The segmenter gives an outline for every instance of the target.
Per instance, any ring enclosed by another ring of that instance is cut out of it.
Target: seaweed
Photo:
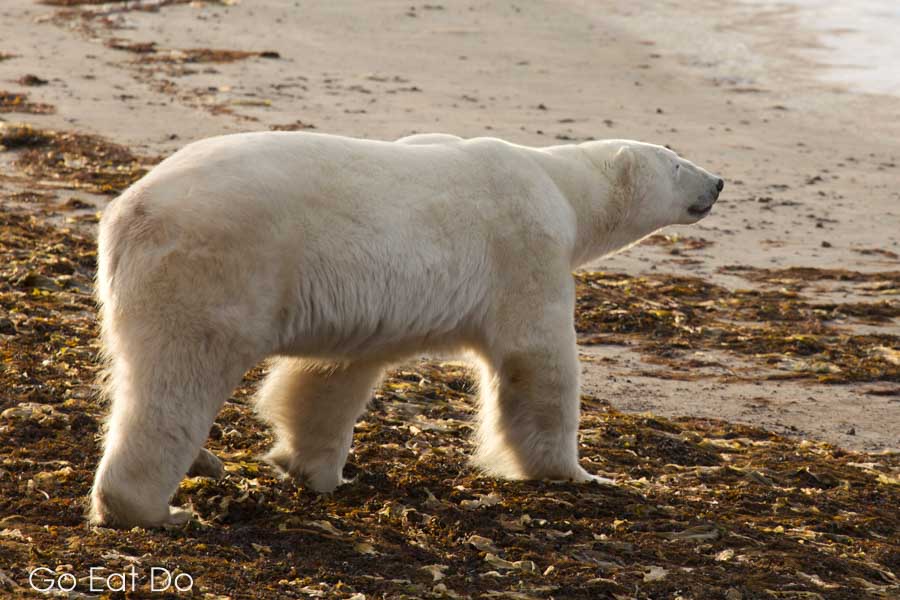
[[[121,3],[123,4],[131,0],[38,0],[42,4],[53,6],[60,6],[67,7],[85,5],[97,5],[115,3]]]
[[[118,194],[145,174],[148,168],[159,159],[139,157],[123,146],[110,142],[99,136],[75,132],[36,129],[28,124],[0,123],[0,143],[5,151],[18,151],[14,165],[38,184],[51,187],[61,187],[105,194]]]
[[[154,50],[142,53],[136,62],[145,63],[174,63],[178,64],[189,63],[229,63],[253,57],[272,58],[280,58],[279,53],[272,51],[251,51],[203,48],[189,48],[191,49],[168,50]]]
[[[274,51],[249,51],[205,48],[173,49],[168,50],[159,48],[155,42],[135,42],[116,37],[105,39],[104,44],[110,48],[130,52],[140,55],[135,62],[140,63],[171,63],[175,64],[194,63],[228,63],[255,57],[275,59],[280,58],[280,54]]]
[[[682,236],[678,234],[655,234],[643,240],[641,244],[660,246],[669,248],[669,254],[678,255],[687,250],[699,250],[711,246],[713,242],[703,238],[687,236]]]
[[[0,91],[0,113],[9,113],[14,112],[19,113],[42,114],[52,114],[56,110],[54,106],[46,103],[37,103],[28,101],[28,95],[23,93],[19,93],[4,91]]]
[[[65,7],[91,6],[102,5],[121,5],[118,10],[123,11],[135,10],[144,11],[155,11],[167,6],[183,4],[188,4],[196,0],[39,0],[39,3],[52,6]],[[203,0],[209,4],[233,5],[240,0]]]
[[[298,131],[316,129],[316,125],[302,121],[298,119],[291,123],[279,124],[270,126],[270,130],[275,131]]]
[[[50,82],[36,75],[32,74],[25,74],[16,81],[21,85],[29,86],[34,87],[46,85]]]
[[[46,133],[27,124],[3,123],[0,127],[0,144],[3,150],[10,150],[25,147],[45,145],[50,142],[51,136]]]
[[[843,269],[828,269],[808,267],[794,267],[779,269],[760,268],[744,265],[724,266],[718,270],[722,273],[739,276],[756,283],[762,283],[781,286],[793,289],[802,289],[815,282],[827,281],[865,283],[874,284],[870,289],[882,290],[887,293],[900,293],[900,271],[876,272],[862,272]]]
[[[175,49],[159,48],[155,42],[134,42],[120,38],[112,37],[105,40],[104,44],[111,48],[132,53],[136,57],[129,62],[135,67],[134,75],[136,80],[144,82],[160,93],[174,97],[215,114],[228,114],[245,121],[259,121],[257,117],[239,114],[234,111],[233,107],[217,100],[214,93],[217,88],[207,88],[183,91],[172,79],[197,72],[196,65],[231,63],[252,58],[279,59],[281,54],[272,50],[256,51],[203,48]],[[249,106],[270,106],[272,101],[265,99],[235,99],[230,104]]]
[[[617,344],[624,338],[637,344],[638,349],[656,360],[683,369],[684,355],[697,350],[718,350],[740,355],[781,372],[767,375],[760,369],[749,372],[745,378],[805,379],[826,383],[900,381],[900,336],[884,333],[859,334],[847,329],[852,319],[864,323],[891,323],[900,313],[900,301],[886,300],[872,303],[814,304],[790,289],[772,290],[732,290],[695,277],[662,275],[636,277],[604,272],[578,273],[576,327],[583,343],[604,343],[609,335]],[[816,277],[862,282],[891,281],[893,273],[865,274],[847,271],[818,273],[816,269],[806,269],[801,284]],[[751,272],[765,281],[793,281],[780,274]]]

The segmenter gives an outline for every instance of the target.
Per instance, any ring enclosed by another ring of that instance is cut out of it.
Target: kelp
[[[811,267],[793,267],[778,269],[759,268],[746,265],[733,265],[720,268],[721,273],[740,276],[755,283],[762,283],[781,286],[794,289],[803,289],[816,282],[843,282],[866,283],[860,289],[889,294],[900,294],[900,271],[874,272],[863,272],[844,269],[815,268]]]
[[[229,63],[253,57],[270,58],[280,58],[279,53],[272,51],[252,51],[205,48],[192,48],[188,49],[168,50],[154,50],[142,53],[137,61],[143,63]]]
[[[75,132],[38,129],[28,124],[0,123],[0,150],[17,152],[14,165],[32,181],[42,186],[76,189],[105,194],[117,194],[142,177],[158,159],[137,156],[124,146],[109,141],[99,136]]]
[[[489,598],[644,599],[667,598],[891,598],[900,595],[900,514],[900,456],[853,453],[822,443],[789,439],[761,429],[709,419],[674,419],[620,413],[596,398],[584,396],[580,434],[582,464],[590,471],[616,480],[617,486],[555,482],[506,482],[484,477],[467,466],[476,404],[470,370],[458,363],[413,362],[392,371],[374,393],[370,409],[356,426],[355,448],[344,474],[353,481],[330,495],[318,495],[280,477],[255,458],[271,444],[271,433],[255,419],[249,398],[264,370],[255,368],[225,405],[211,431],[208,447],[225,461],[225,477],[184,479],[174,501],[192,506],[197,518],[179,530],[86,528],[82,512],[98,456],[104,405],[96,395],[97,327],[90,289],[96,261],[95,242],[79,231],[53,227],[32,216],[0,209],[0,562],[0,595],[44,597],[28,590],[28,572],[39,565],[82,578],[76,591],[85,592],[90,567],[103,567],[102,576],[136,567],[136,597],[166,597],[149,593],[147,575],[153,566],[192,575],[196,598]],[[718,311],[756,311],[718,286],[685,278],[638,279],[612,274],[579,276],[579,328],[592,330],[589,310],[599,296],[635,315],[618,313],[620,334],[647,340],[680,338],[694,342],[686,326],[702,327]],[[800,301],[789,294],[765,298],[775,305]],[[821,351],[798,338],[792,351]],[[789,325],[806,312],[782,311]],[[604,331],[617,322],[610,317],[595,327]]]
[[[14,113],[47,114],[55,113],[56,109],[53,105],[44,103],[32,102],[27,99],[29,94],[5,91],[0,91],[0,113]]]
[[[104,5],[112,5],[118,12],[133,11],[155,11],[168,6],[183,4],[188,4],[197,0],[37,0],[41,4],[60,7],[72,7]],[[217,4],[226,6],[238,3],[241,0],[203,0],[203,4]],[[90,9],[84,11],[89,15],[91,14]]]
[[[167,49],[159,48],[155,42],[135,42],[120,38],[114,37],[105,40],[104,44],[110,48],[138,54],[137,63],[229,63],[253,57],[272,58],[280,58],[279,53],[272,51],[251,51],[207,48]]]
[[[746,371],[742,378],[806,379],[826,383],[900,381],[900,336],[890,333],[854,333],[852,324],[891,324],[900,313],[900,300],[889,299],[868,303],[814,303],[798,293],[815,274],[817,270],[804,270],[802,280],[795,269],[789,275],[769,272],[764,274],[741,270],[740,274],[766,277],[765,281],[800,282],[777,290],[733,290],[696,277],[663,275],[635,277],[615,273],[593,272],[575,274],[578,283],[576,325],[582,343],[632,343],[655,362],[668,364],[682,371],[687,369],[691,354],[697,351],[724,351],[775,369],[777,373],[765,373],[760,369]],[[865,283],[894,281],[895,273],[860,273],[849,271],[827,271],[818,275],[823,278]],[[742,377],[733,371],[727,378]],[[702,377],[695,369],[691,376]]]
[[[38,0],[42,4],[53,6],[61,6],[65,7],[85,5],[96,5],[116,3],[121,3],[123,4],[131,0]]]
[[[680,254],[685,250],[698,250],[706,248],[712,245],[712,241],[703,238],[688,236],[684,236],[677,234],[655,234],[648,237],[641,242],[642,244],[666,247],[669,249],[669,253],[676,255]]]

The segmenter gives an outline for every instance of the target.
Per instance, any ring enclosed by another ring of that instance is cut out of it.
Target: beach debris
[[[78,189],[96,193],[111,194],[119,193],[146,173],[149,167],[160,159],[139,157],[123,146],[110,142],[99,136],[75,132],[38,129],[28,124],[3,122],[0,125],[0,145],[6,151],[18,151],[13,164],[33,182],[34,187]]]
[[[17,81],[20,85],[31,86],[41,86],[45,85],[49,83],[49,81],[38,76],[33,74],[26,74],[18,79]]]
[[[704,238],[688,236],[684,236],[677,234],[654,234],[645,239],[640,243],[644,244],[665,247],[669,248],[669,253],[676,255],[680,254],[686,250],[700,250],[711,246],[713,242]]]
[[[529,560],[509,561],[501,558],[492,553],[487,553],[484,559],[488,564],[497,569],[510,570],[519,570],[531,573],[537,572],[538,570],[536,565],[533,561]]]
[[[5,91],[0,91],[0,113],[20,113],[43,114],[54,114],[56,110],[54,106],[49,104],[32,102],[28,100],[28,94]]]
[[[868,292],[877,281],[879,292],[900,288],[900,272],[864,273],[815,269],[760,273],[743,269],[735,273],[765,281],[798,282],[793,289],[785,287],[772,290],[730,289],[697,277],[654,274],[637,277],[607,272],[577,272],[576,326],[582,344],[633,343],[650,363],[668,366],[668,372],[646,371],[648,375],[692,379],[710,376],[697,367],[717,367],[713,375],[727,380],[752,379],[806,379],[826,383],[900,381],[900,336],[890,333],[855,333],[849,329],[853,322],[864,324],[891,323],[900,316],[900,299],[885,299],[872,302],[814,303],[800,294],[807,281],[817,278],[869,284]],[[691,357],[702,351],[728,352],[753,362],[759,366],[723,368],[720,363],[698,361]]]
[[[445,578],[444,572],[449,568],[448,565],[438,564],[433,564],[420,567],[420,570],[424,571],[430,574],[435,582],[437,582]]]
[[[69,418],[66,415],[62,414],[52,405],[32,402],[23,402],[13,407],[3,410],[0,414],[0,419],[8,421],[30,421],[42,426],[56,427],[65,424]]]
[[[473,500],[463,500],[459,503],[464,509],[473,510],[484,507],[496,506],[501,500],[500,496],[493,492],[489,494],[479,494],[477,498]]]
[[[491,539],[478,535],[473,535],[468,538],[466,542],[480,551],[487,552],[495,554],[499,554],[499,550],[494,545]]]

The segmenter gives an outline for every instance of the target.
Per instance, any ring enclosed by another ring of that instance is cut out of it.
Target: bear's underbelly
[[[277,338],[275,353],[337,359],[388,359],[418,352],[439,351],[471,344],[478,335],[489,301],[489,276],[475,265],[462,277],[450,266],[440,274],[401,272],[387,273],[376,265],[358,265],[344,276],[328,282],[316,276],[304,280],[302,274],[280,307],[272,324]],[[407,269],[408,265],[396,264],[393,269]]]

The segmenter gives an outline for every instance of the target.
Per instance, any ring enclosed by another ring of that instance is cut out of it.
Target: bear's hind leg
[[[112,335],[111,406],[103,455],[97,470],[91,495],[90,519],[93,524],[119,527],[176,525],[191,517],[188,511],[168,505],[179,483],[198,456],[215,416],[243,373],[242,363],[220,349],[230,345],[213,343],[211,337],[182,335],[162,341],[159,335],[124,337],[120,333],[118,337]],[[104,325],[111,329],[114,325],[108,318]]]
[[[282,357],[277,360],[257,396],[257,411],[263,419],[273,426],[276,436],[276,445],[266,456],[266,460],[288,475],[306,482],[313,489],[320,492],[330,492],[343,483],[342,471],[352,443],[353,428],[356,420],[363,412],[382,371],[380,364],[348,364],[324,363],[297,358]]]

